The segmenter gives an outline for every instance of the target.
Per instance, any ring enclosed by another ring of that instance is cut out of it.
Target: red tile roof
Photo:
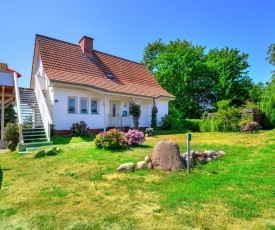
[[[84,55],[79,45],[73,44],[39,35],[36,35],[36,39],[45,72],[50,80],[55,81],[84,85],[104,91],[112,93],[130,94],[135,96],[156,97],[168,97],[173,98],[175,97],[163,89],[150,72],[145,65],[94,50],[92,59]],[[106,71],[113,74],[113,79],[109,79],[106,75]]]

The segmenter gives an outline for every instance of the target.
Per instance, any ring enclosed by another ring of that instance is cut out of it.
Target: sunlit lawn
[[[167,135],[157,136],[147,138],[143,146],[117,151],[100,150],[95,148],[93,143],[94,135],[83,138],[69,137],[55,137],[53,142],[63,150],[57,156],[45,157],[36,159],[19,156],[15,153],[6,153],[0,154],[0,165],[5,169],[0,197],[0,229],[275,229],[275,162],[274,158],[275,150],[275,130],[253,134],[229,133],[192,133],[191,148],[195,150],[224,150],[227,154],[224,158],[203,166],[197,165],[189,176],[185,171],[167,173],[155,170],[151,171],[117,172],[116,169],[121,163],[142,161],[146,155],[151,156],[154,145],[160,140],[173,140],[178,143],[182,152],[186,152],[186,134]]]

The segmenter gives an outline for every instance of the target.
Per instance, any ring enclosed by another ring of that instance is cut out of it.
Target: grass
[[[0,191],[0,226],[4,229],[68,229],[72,230],[81,229],[275,229],[275,177],[274,173],[275,163],[274,157],[275,151],[275,129],[254,134],[232,133],[192,133],[191,148],[197,150],[213,149],[218,150],[224,150],[227,154],[225,158],[202,166],[197,165],[190,175],[184,171],[171,173],[154,170],[150,171],[139,171],[120,173],[115,170],[121,163],[142,161],[146,155],[151,156],[154,145],[160,140],[173,140],[177,142],[182,152],[186,152],[186,134],[164,135],[149,137],[142,147],[132,148],[125,150],[113,151],[96,149],[93,143],[94,136],[88,136],[84,138],[68,137],[54,137],[53,141],[63,150],[58,155],[35,159],[19,156],[14,152],[0,154],[0,165],[4,168],[3,175],[2,189]]]

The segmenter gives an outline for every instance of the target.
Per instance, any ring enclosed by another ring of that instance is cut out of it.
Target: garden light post
[[[190,147],[191,135],[189,132],[187,135],[187,172],[190,173]]]

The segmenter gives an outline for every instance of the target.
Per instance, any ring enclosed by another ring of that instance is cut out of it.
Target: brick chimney
[[[0,71],[7,71],[8,67],[6,63],[0,63]]]
[[[90,58],[93,58],[93,40],[95,39],[86,36],[82,36],[84,37],[79,41],[80,48],[81,46],[82,51],[84,54],[85,55]]]

